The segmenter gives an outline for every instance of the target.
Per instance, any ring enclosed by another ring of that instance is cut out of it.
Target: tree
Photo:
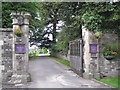
[[[35,18],[37,15],[37,9],[35,5],[35,3],[31,2],[3,2],[2,5],[2,27],[6,28],[10,27],[8,28],[12,28],[12,20],[10,16],[11,12],[29,12],[32,16],[30,23],[31,24],[35,24],[33,23],[35,19]]]
[[[44,27],[41,20],[39,18],[37,12],[38,14],[38,10],[36,6],[37,3],[31,2],[3,2],[2,5],[2,27],[7,28],[12,28],[12,20],[10,16],[11,12],[29,12],[31,15],[32,16],[30,20],[30,34],[29,32],[30,38],[30,44],[33,45],[37,45],[42,38],[42,34],[44,29]],[[39,35],[39,39],[38,37]]]
[[[87,28],[91,30],[92,29],[93,31],[93,26],[96,25],[92,22],[94,22],[99,25],[100,25],[99,30],[99,31],[106,32],[115,32],[119,35],[120,35],[120,31],[119,33],[120,27],[119,28],[120,24],[120,14],[119,16],[120,12],[120,2],[112,3],[112,4],[109,2],[94,3],[90,2],[92,3],[87,3],[83,5],[84,7],[82,8],[85,8],[80,10],[80,11],[85,12],[89,13],[88,14],[87,20],[86,21],[84,17],[83,20],[84,18],[83,22],[86,27],[87,24]],[[92,13],[93,15],[93,20],[88,16]],[[101,18],[96,18],[97,16],[103,17],[100,19]],[[96,22],[97,20],[101,21],[103,22]],[[95,21],[95,17],[96,19]]]
[[[44,3],[40,3],[37,5],[39,9],[40,16],[46,29],[46,33],[43,35],[48,34],[52,34],[53,36],[53,43],[57,42],[56,41],[57,30],[58,30],[61,28],[57,25],[61,19],[60,18],[61,7],[61,3],[59,2],[54,3],[56,2],[48,2],[50,3],[46,2]]]
[[[94,3],[96,2],[85,2],[83,3],[65,3],[61,4],[63,5],[64,13],[63,11],[64,18],[61,20],[63,20],[65,25],[62,27],[65,28],[61,30],[64,30],[59,34],[58,38],[58,42],[57,43],[53,45],[52,49],[55,51],[62,52],[63,54],[67,54],[68,49],[69,45],[68,46],[69,41],[76,39],[79,37],[80,39],[81,31],[81,25],[85,25],[89,30],[94,31],[111,32],[116,32],[119,36],[120,34],[120,18],[119,14],[120,8],[120,2],[117,2],[112,4],[108,2]],[[76,32],[76,35],[72,35],[75,34]],[[78,33],[80,34],[77,34]]]

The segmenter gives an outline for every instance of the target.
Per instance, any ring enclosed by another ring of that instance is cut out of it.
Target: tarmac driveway
[[[49,57],[41,56],[42,57],[38,57],[37,60],[31,61],[29,63],[29,72],[31,75],[31,77],[32,81],[28,83],[28,88],[108,88],[101,84],[95,82],[95,81],[84,79],[73,72],[66,66],[53,60],[50,58]]]

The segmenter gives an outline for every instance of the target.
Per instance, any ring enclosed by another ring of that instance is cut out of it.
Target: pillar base
[[[100,79],[100,73],[93,73],[85,72],[87,73],[83,73],[83,78],[88,79]]]
[[[88,72],[84,72],[86,73],[83,73],[83,78],[88,79],[93,79],[93,74]]]
[[[100,73],[94,73],[94,79],[100,79]]]
[[[27,82],[31,82],[31,77],[30,73],[28,73],[27,78]]]
[[[13,76],[12,74],[11,81],[8,81],[13,83],[16,84],[26,84],[27,82],[27,75],[20,75],[14,74]]]

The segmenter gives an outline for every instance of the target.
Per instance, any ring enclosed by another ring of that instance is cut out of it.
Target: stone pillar
[[[83,73],[83,77],[89,79],[96,78],[96,79],[100,78],[99,69],[99,40],[95,38],[94,33],[90,31],[83,26],[82,27],[82,36],[84,45],[83,48],[83,58],[84,62],[83,67],[85,72]],[[93,48],[96,49],[96,52],[93,52],[91,49],[91,47],[95,47]]]
[[[10,80],[14,83],[27,83],[28,71],[28,56],[29,50],[28,52],[29,48],[29,33],[28,35],[29,31],[29,19],[31,15],[28,13],[24,13],[20,12],[22,13],[11,13],[11,15],[10,15],[13,21],[12,23],[13,25],[13,73],[12,80]],[[16,33],[14,33],[17,28],[18,28],[24,33],[20,36],[14,34]]]
[[[2,63],[2,53],[3,51],[1,47],[2,47],[3,43],[3,39],[2,35],[3,33],[1,31],[1,27],[0,30],[0,87],[3,87],[2,86],[2,66],[3,68]],[[0,89],[1,89],[2,88],[0,88]]]

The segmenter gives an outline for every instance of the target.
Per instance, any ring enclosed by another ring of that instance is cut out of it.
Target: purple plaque
[[[91,43],[90,48],[90,52],[97,52],[97,45],[92,45]]]
[[[25,53],[25,45],[15,45],[16,54],[17,53]]]
[[[97,54],[96,53],[92,53],[91,56],[92,57],[97,57]]]

